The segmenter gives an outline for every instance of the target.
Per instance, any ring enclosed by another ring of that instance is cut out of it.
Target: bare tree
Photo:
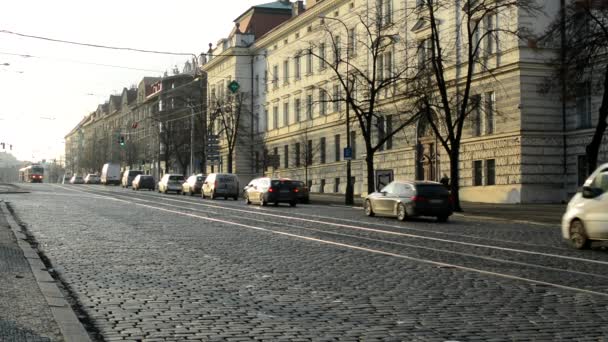
[[[550,92],[554,85],[561,86],[562,100],[575,97],[584,101],[595,91],[602,93],[602,100],[593,136],[586,147],[586,152],[588,172],[592,172],[597,167],[598,161],[598,155],[607,126],[608,112],[608,65],[605,59],[608,47],[608,7],[604,1],[590,0],[576,0],[567,4],[563,0],[560,13],[550,25],[544,37],[540,41],[542,47],[557,48],[558,56],[550,62],[555,68],[555,73],[547,83],[548,87],[541,90]],[[588,122],[580,123],[581,127],[593,125],[589,116]],[[583,110],[591,110],[585,102]]]
[[[421,29],[427,29],[430,33],[428,39],[416,42],[418,65],[417,81],[413,84],[418,88],[414,98],[430,126],[449,157],[450,163],[451,192],[455,202],[455,210],[461,211],[459,194],[460,186],[460,174],[459,169],[461,141],[466,121],[471,113],[476,113],[481,103],[473,94],[473,79],[476,74],[485,73],[496,81],[492,70],[488,65],[488,57],[496,47],[499,33],[502,38],[517,37],[523,38],[526,34],[524,28],[507,26],[501,27],[496,25],[496,16],[501,14],[505,22],[511,22],[509,15],[519,13],[536,13],[538,9],[534,0],[462,0],[463,8],[455,8],[454,0],[425,0],[416,2],[416,7],[408,14]],[[456,27],[446,27],[446,14],[451,10],[455,10],[458,16]],[[459,69],[454,76],[453,66]],[[461,57],[460,49],[464,50]]]
[[[374,156],[394,135],[406,127],[416,122],[419,114],[412,103],[403,100],[408,98],[411,90],[409,85],[416,75],[411,72],[412,68],[406,61],[405,40],[400,38],[399,33],[403,28],[403,12],[394,11],[392,7],[387,7],[388,1],[377,1],[374,8],[354,13],[348,22],[337,18],[325,17],[325,21],[322,43],[311,43],[308,53],[316,57],[323,69],[328,68],[335,78],[340,89],[338,94],[327,98],[327,102],[339,102],[345,104],[347,112],[353,115],[355,123],[364,142],[366,155],[367,189],[368,193],[375,192],[375,183]],[[392,129],[386,130],[387,117],[391,119]],[[328,41],[329,53],[326,53],[326,45],[323,40]],[[332,89],[324,89],[325,93],[332,94]]]
[[[218,130],[216,134],[220,135],[226,142],[228,152],[227,156],[228,160],[228,173],[233,173],[233,166],[234,152],[238,142],[248,137],[247,126],[244,121],[250,110],[247,105],[248,94],[245,92],[237,92],[233,94],[226,94],[222,97],[216,97],[212,99],[213,103],[213,107],[211,115],[210,122],[217,122]]]

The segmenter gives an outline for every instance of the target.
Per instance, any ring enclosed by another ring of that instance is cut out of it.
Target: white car
[[[570,201],[562,220],[562,234],[563,238],[569,240],[575,248],[580,249],[589,248],[592,241],[604,240],[608,240],[608,163],[602,165],[591,174],[584,184],[581,192],[578,192]]]
[[[170,191],[173,191],[180,195],[182,191],[182,184],[184,183],[184,179],[183,175],[175,174],[165,174],[158,183],[158,193],[166,193]]]

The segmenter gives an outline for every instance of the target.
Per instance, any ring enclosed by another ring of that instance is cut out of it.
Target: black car
[[[280,203],[289,203],[292,207],[296,206],[298,199],[298,195],[299,189],[295,181],[284,179],[274,179],[266,177],[263,177],[252,180],[245,189],[244,195],[247,205],[256,202],[263,206],[267,205],[269,203],[276,205]]]
[[[155,189],[155,180],[153,176],[149,175],[143,175],[141,174],[136,176],[132,183],[132,188],[133,190],[137,190],[146,189],[154,191]]]

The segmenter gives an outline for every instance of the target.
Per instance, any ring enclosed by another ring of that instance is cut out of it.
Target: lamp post
[[[346,148],[351,154],[346,161],[346,178],[345,205],[354,205],[354,198],[353,185],[351,181],[352,177],[351,161],[352,157],[350,129],[350,102],[351,98],[350,87],[350,79],[349,70],[350,60],[349,62],[350,54],[350,49],[355,47],[350,45],[349,36],[349,31],[348,27],[344,21],[338,18],[325,16],[319,16],[324,19],[334,20],[340,23],[345,28],[347,42],[346,57]]]

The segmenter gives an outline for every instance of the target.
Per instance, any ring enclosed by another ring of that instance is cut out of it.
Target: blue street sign
[[[352,149],[351,147],[348,147],[344,148],[344,160],[352,160]]]

